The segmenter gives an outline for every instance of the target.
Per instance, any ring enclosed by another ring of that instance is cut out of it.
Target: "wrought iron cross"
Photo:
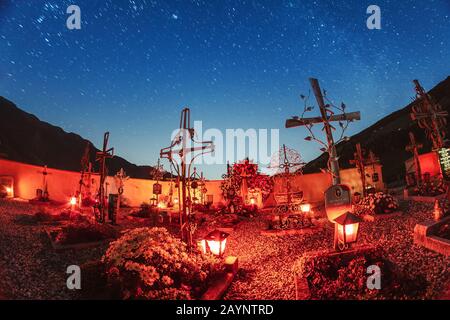
[[[426,93],[424,89],[420,84],[418,80],[413,80],[413,81],[417,95],[417,101],[420,102],[412,107],[411,117],[413,121],[417,120],[419,127],[425,130],[427,136],[432,142],[434,150],[438,150],[444,147],[446,133],[448,112],[443,110],[441,105],[433,102],[429,94]]]
[[[283,158],[281,163],[277,166],[276,167],[282,169],[284,169],[285,182],[285,186],[287,198],[287,202],[289,209],[292,201],[292,196],[293,192],[291,192],[291,185],[289,177],[291,168],[304,166],[307,163],[303,162],[291,162],[288,158],[286,145],[284,143],[282,149],[282,154]],[[275,168],[271,166],[270,166],[268,167],[271,168]]]
[[[164,158],[168,159],[178,176],[180,184],[179,191],[179,202],[180,226],[182,238],[190,245],[192,240],[189,232],[190,204],[191,204],[190,193],[188,187],[191,174],[190,172],[192,163],[199,156],[214,151],[214,146],[212,141],[195,141],[195,131],[190,122],[190,108],[186,108],[182,110],[180,122],[179,130],[173,139],[171,145],[160,150],[160,158]],[[192,146],[195,144],[200,144],[200,146]]]

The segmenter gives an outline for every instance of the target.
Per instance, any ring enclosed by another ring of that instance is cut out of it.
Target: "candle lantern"
[[[300,210],[303,211],[301,212],[305,214],[310,212],[311,210],[311,204],[307,203],[304,203],[300,205]]]
[[[337,237],[338,243],[338,249],[343,250],[349,247],[351,244],[356,242],[357,240],[359,229],[359,223],[362,222],[362,219],[350,212],[346,212],[338,217],[334,220],[336,228],[335,231],[335,237]]]
[[[70,204],[72,208],[73,210],[73,208],[77,203],[77,198],[74,196],[73,195],[70,199],[69,204]]]
[[[217,256],[222,257],[226,247],[227,237],[228,239],[229,234],[216,229],[208,234],[202,243],[202,248],[204,252],[211,253]]]

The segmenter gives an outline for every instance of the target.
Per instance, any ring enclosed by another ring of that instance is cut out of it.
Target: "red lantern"
[[[208,252],[220,257],[224,255],[223,254],[225,250],[227,238],[228,238],[229,234],[216,229],[207,235],[203,244],[202,242],[202,246],[204,246],[204,252]]]
[[[334,237],[337,237],[339,246],[342,250],[346,248],[351,244],[356,242],[357,240],[359,228],[359,223],[362,222],[362,219],[350,212],[346,212],[335,219],[334,221],[336,224],[337,231]]]

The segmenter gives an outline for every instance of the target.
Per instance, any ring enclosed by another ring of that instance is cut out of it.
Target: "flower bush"
[[[379,193],[369,194],[362,199],[355,207],[357,213],[362,214],[380,214],[391,213],[398,209],[399,207],[397,200],[393,196],[386,194],[382,192],[377,192]]]
[[[108,284],[119,292],[122,299],[152,299],[161,300],[192,299],[200,297],[209,282],[221,268],[220,260],[210,255],[204,255],[198,250],[189,251],[185,243],[169,234],[165,228],[140,228],[127,231],[120,239],[111,243],[102,260],[106,267]]]
[[[445,193],[446,192],[446,188],[443,179],[433,179],[435,180],[431,180],[423,182],[420,186],[414,188],[413,190],[413,194],[421,196],[429,196],[431,197],[440,195]]]
[[[298,260],[294,265],[294,271],[297,276],[305,278],[307,280],[312,299],[335,300],[397,299],[413,298],[426,289],[426,282],[424,278],[409,279],[404,273],[400,271],[389,261],[384,258],[384,251],[380,248],[374,248],[349,255],[340,255],[318,254],[313,256],[309,255],[305,255]],[[369,289],[367,285],[368,274],[367,273],[367,268],[373,265],[379,266],[381,273],[381,290]]]

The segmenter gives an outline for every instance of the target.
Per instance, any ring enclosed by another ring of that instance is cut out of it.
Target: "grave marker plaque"
[[[158,183],[155,183],[153,186],[153,194],[156,195],[160,195],[162,192],[162,185]]]
[[[334,219],[346,212],[352,210],[351,193],[350,189],[347,185],[339,184],[329,187],[325,192],[325,209],[329,220],[334,223]]]

